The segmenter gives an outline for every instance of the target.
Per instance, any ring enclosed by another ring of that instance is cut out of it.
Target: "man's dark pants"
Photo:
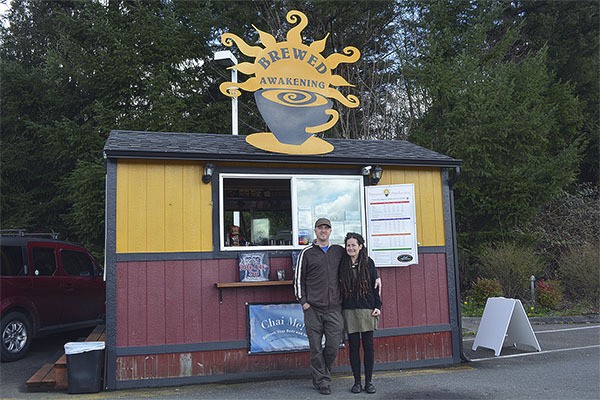
[[[329,386],[331,381],[331,368],[337,356],[340,343],[343,339],[343,328],[344,330],[343,316],[341,311],[333,311],[323,312],[311,307],[304,311],[304,319],[305,327],[309,342],[311,370],[313,381],[317,386]],[[322,346],[322,339],[325,335],[325,347]]]

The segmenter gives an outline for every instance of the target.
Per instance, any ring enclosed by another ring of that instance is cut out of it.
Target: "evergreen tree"
[[[102,148],[111,129],[205,132],[230,132],[230,119],[221,117],[230,113],[230,100],[218,92],[218,83],[230,74],[212,62],[213,50],[223,48],[216,40],[220,31],[249,9],[247,3],[170,1],[111,1],[107,4],[95,1],[40,1],[16,0],[11,3],[7,25],[2,27],[2,71],[1,78],[2,92],[1,201],[2,227],[58,231],[62,237],[81,241],[99,254],[103,248],[104,194]]]
[[[218,83],[229,79],[229,72],[212,63],[213,51],[225,49],[219,39],[223,31],[233,32],[251,44],[259,41],[252,24],[282,40],[289,27],[284,15],[294,8],[306,13],[310,22],[305,34],[308,40],[318,40],[329,34],[324,54],[338,53],[349,44],[360,49],[363,57],[354,65],[341,64],[336,71],[357,87],[344,89],[361,99],[359,109],[340,109],[340,122],[327,136],[355,138],[410,138],[419,144],[464,160],[463,173],[456,187],[458,229],[463,235],[474,234],[466,243],[475,243],[509,233],[515,224],[525,222],[575,177],[598,183],[598,6],[597,2],[507,1],[452,0],[448,1],[345,1],[325,0],[239,1],[125,0],[91,1],[14,0],[1,31],[1,90],[0,203],[3,228],[23,228],[60,231],[62,237],[78,240],[100,252],[103,246],[104,194],[102,149],[110,129],[230,133],[230,99],[219,93]],[[240,103],[240,134],[264,131],[264,124],[254,106],[252,94],[243,93]],[[587,144],[583,168],[579,167],[581,143]],[[231,48],[240,61],[247,61],[235,48]]]
[[[523,52],[518,49],[519,25],[503,24],[502,15],[511,7],[510,2],[477,2],[460,0],[447,2],[419,2],[421,21],[423,47],[416,63],[415,79],[426,93],[427,109],[414,130],[412,139],[421,144],[464,161],[461,177],[456,186],[457,228],[462,237],[462,245],[471,248],[488,240],[496,240],[511,234],[517,224],[531,220],[537,211],[574,180],[579,167],[580,153],[581,111],[571,86],[556,81],[547,67],[547,53],[545,49],[535,52]]]
[[[600,184],[599,158],[600,152],[600,74],[600,64],[599,50],[600,34],[599,30],[600,2],[593,0],[563,1],[539,0],[522,0],[515,3],[512,18],[523,19],[523,28],[521,32],[521,46],[536,51],[546,47],[548,51],[548,68],[555,73],[555,81],[569,83],[573,86],[575,95],[581,101],[584,120],[583,132],[586,140],[586,146],[579,176],[580,182],[589,182],[597,186]]]

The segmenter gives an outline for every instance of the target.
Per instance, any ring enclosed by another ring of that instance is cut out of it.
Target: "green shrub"
[[[471,300],[475,306],[484,306],[486,302],[489,297],[499,297],[504,295],[500,282],[496,279],[477,278],[476,282],[472,286],[471,296]]]
[[[485,306],[475,305],[473,301],[472,301],[467,300],[462,303],[461,308],[461,316],[464,317],[481,317],[483,313],[484,307]]]
[[[573,300],[583,300],[595,305],[600,304],[600,295],[599,291],[600,285],[600,256],[597,242],[596,244],[584,244],[572,247],[570,250],[563,254],[559,260],[559,272],[561,279],[564,284],[567,296]]]
[[[538,275],[543,271],[544,267],[540,258],[536,255],[531,247],[523,246],[512,243],[504,243],[498,246],[487,245],[480,254],[480,272],[482,277],[495,279],[499,281],[505,295],[510,298],[516,298],[524,300],[530,300],[529,289],[531,275]]]
[[[559,281],[553,280],[546,280],[548,281],[542,279],[536,282],[536,300],[538,305],[542,307],[548,308],[553,310],[557,310],[559,305],[563,300],[563,289],[562,285]]]
[[[525,230],[536,235],[538,239],[538,252],[547,256],[550,261],[546,272],[547,276],[554,276],[556,272],[564,261],[564,255],[584,243],[595,244],[596,264],[598,267],[598,237],[600,233],[600,212],[598,187],[590,184],[584,184],[576,188],[575,193],[563,192],[543,208],[539,214]],[[598,276],[598,268],[595,275]],[[567,286],[567,295],[569,290]]]

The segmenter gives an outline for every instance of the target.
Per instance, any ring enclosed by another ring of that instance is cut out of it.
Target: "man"
[[[294,285],[296,298],[303,307],[305,327],[309,342],[311,370],[313,385],[322,394],[331,394],[331,368],[337,356],[339,346],[343,338],[343,330],[344,326],[341,308],[341,300],[338,275],[340,261],[346,249],[339,245],[330,245],[331,223],[328,218],[320,218],[316,221],[314,230],[316,239],[312,244],[303,249],[299,256],[294,278]],[[324,349],[321,345],[325,336],[325,344]]]

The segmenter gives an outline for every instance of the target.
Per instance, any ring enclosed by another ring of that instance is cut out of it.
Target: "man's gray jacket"
[[[338,272],[341,259],[346,250],[340,245],[330,245],[325,253],[318,244],[313,244],[303,249],[298,258],[296,270],[294,276],[294,287],[296,298],[301,304],[309,303],[313,307],[324,312],[341,310],[341,297],[340,293]]]

